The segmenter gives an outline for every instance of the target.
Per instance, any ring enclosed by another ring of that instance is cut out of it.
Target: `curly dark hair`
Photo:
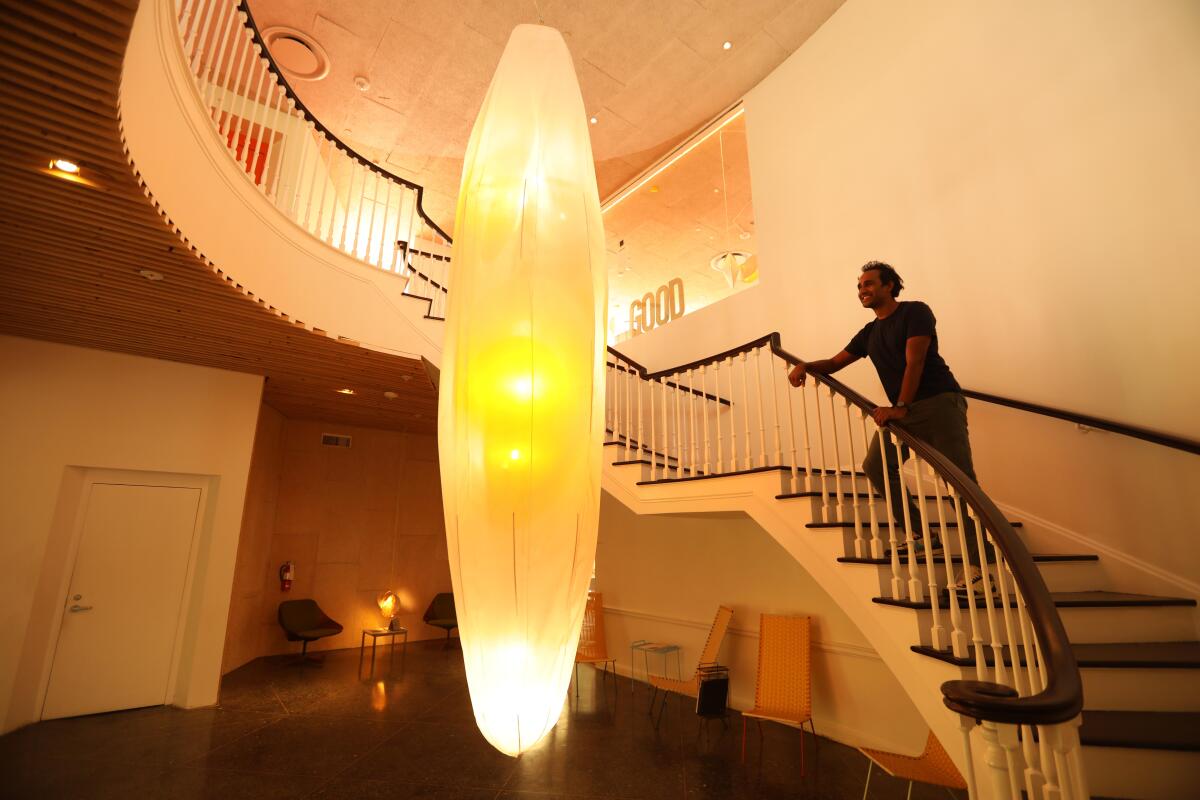
[[[878,271],[881,284],[891,284],[891,296],[896,299],[904,287],[903,280],[892,266],[884,262],[872,260],[862,266],[861,272],[874,271]]]

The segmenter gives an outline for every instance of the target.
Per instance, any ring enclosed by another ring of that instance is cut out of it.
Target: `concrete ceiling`
[[[315,115],[354,149],[391,171],[426,186],[426,209],[451,234],[463,156],[470,129],[512,27],[541,20],[562,32],[572,52],[587,112],[598,120],[590,129],[601,197],[610,195],[710,119],[738,100],[797,48],[840,6],[841,0],[435,0],[249,0],[259,29],[285,25],[309,35],[329,55],[330,71],[319,81],[291,80],[294,89]],[[364,92],[354,85],[360,75],[370,83]]]

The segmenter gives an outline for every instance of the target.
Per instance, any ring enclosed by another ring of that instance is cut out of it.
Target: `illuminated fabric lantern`
[[[606,278],[603,229],[585,112],[568,49],[557,30],[524,24],[513,31],[488,90],[468,144],[458,205],[439,399],[439,453],[450,564],[462,648],[475,718],[483,734],[498,750],[514,756],[534,745],[552,728],[561,711],[570,677],[595,553],[603,441]]]

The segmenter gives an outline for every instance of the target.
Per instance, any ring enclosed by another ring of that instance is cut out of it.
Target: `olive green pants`
[[[945,392],[910,404],[906,416],[892,423],[919,437],[943,454],[972,480],[976,481],[968,432],[967,405],[964,396],[957,392]],[[918,536],[924,529],[918,503],[912,495],[906,495],[901,485],[899,473],[901,463],[910,457],[908,446],[900,445],[897,458],[897,440],[893,438],[887,453],[886,466],[888,487],[894,519],[898,527],[904,527],[904,505],[906,500],[913,530]],[[880,436],[876,432],[863,463],[863,469],[878,494],[884,495],[884,461],[881,454]],[[968,554],[972,562],[978,563],[978,548],[973,522],[966,517],[964,530]],[[987,549],[991,561],[990,545]]]

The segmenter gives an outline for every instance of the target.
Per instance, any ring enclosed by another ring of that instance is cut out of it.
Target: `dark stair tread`
[[[1082,725],[1079,732],[1081,743],[1086,746],[1113,747],[1200,752],[1200,712],[1170,712],[1099,710],[1092,711],[1084,710],[1082,714]]]
[[[802,491],[798,492],[783,493],[775,496],[778,500],[811,497],[821,497],[827,495],[834,498],[838,496],[836,491],[825,492],[817,491]],[[865,492],[849,492],[843,491],[840,495],[844,498],[882,500],[883,496],[878,494]],[[925,501],[933,501],[939,498],[935,495],[924,495]],[[943,495],[940,499],[947,500],[953,499],[947,495]]]
[[[678,477],[670,477],[651,480],[638,481],[636,485],[648,485],[720,478],[753,474],[775,471],[788,470],[789,468],[785,466],[771,465],[730,472],[701,474]]]
[[[1095,554],[1072,554],[1042,553],[1032,555],[1033,560],[1038,563],[1079,562],[1095,562],[1099,560],[1099,556]],[[843,556],[836,559],[840,563],[877,565],[886,566],[891,564],[890,558],[884,557],[880,558]],[[933,563],[938,564],[945,564],[945,555],[933,555]],[[962,555],[951,553],[951,563],[962,563]],[[923,553],[920,557],[922,565],[926,562]],[[902,562],[906,563],[902,557]]]
[[[807,523],[805,527],[810,528],[824,529],[837,528],[854,528],[856,523],[852,521],[839,521],[835,522],[823,522]],[[945,524],[947,528],[958,528],[958,521],[949,521]],[[932,521],[928,523],[930,528],[940,528],[942,523]],[[1023,527],[1023,523],[1019,521],[1010,521],[1011,526],[1017,528]],[[865,521],[860,521],[864,528],[869,527],[869,523]],[[885,530],[886,526],[882,525],[880,527],[881,531]]]
[[[1093,643],[1075,643],[1071,645],[1079,667],[1083,669],[1095,668],[1112,669],[1133,668],[1156,669],[1200,669],[1200,641],[1173,642]],[[914,652],[962,667],[972,667],[976,664],[974,654],[963,658],[956,658],[950,650],[939,650],[923,645],[911,647]],[[983,649],[985,662],[989,667],[995,664],[994,651],[986,645]],[[1011,652],[1006,646],[1004,650],[1004,663],[1011,666],[1012,661]],[[1025,663],[1023,647],[1017,646],[1021,664]]]
[[[1196,601],[1191,598],[1181,598],[1102,591],[1086,591],[1084,592],[1051,592],[1050,596],[1056,607],[1060,608],[1073,607],[1163,607],[1178,606],[1195,607]],[[920,602],[882,597],[874,597],[873,603],[916,609],[930,609],[931,604],[928,598]],[[968,598],[960,591],[957,596],[959,608],[969,608]],[[946,607],[948,602],[947,592],[941,591],[939,601],[939,607]],[[981,598],[976,598],[976,607],[983,607],[985,601]],[[1014,606],[1016,601],[1010,594],[1009,605]],[[994,604],[999,606],[999,598],[995,598]]]

